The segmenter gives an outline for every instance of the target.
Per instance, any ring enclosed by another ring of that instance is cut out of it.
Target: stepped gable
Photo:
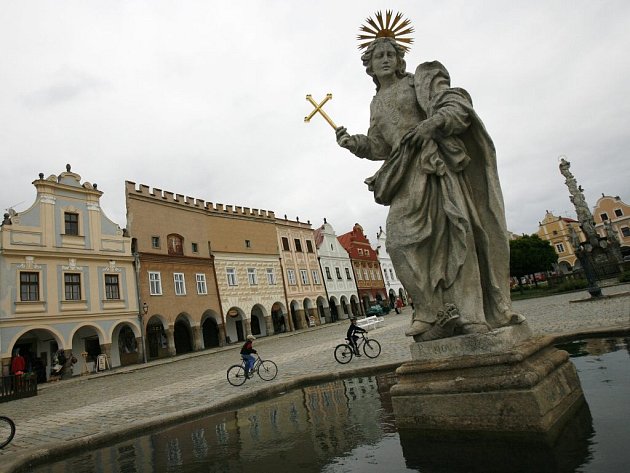
[[[170,205],[180,205],[187,208],[196,209],[203,211],[209,215],[236,217],[246,217],[266,219],[271,220],[275,220],[275,212],[261,209],[207,202],[204,200],[178,194],[153,187],[152,191],[149,186],[142,184],[138,185],[134,182],[130,181],[125,181],[126,192],[127,196],[137,197],[141,197],[148,200],[153,199],[162,203],[166,202]]]

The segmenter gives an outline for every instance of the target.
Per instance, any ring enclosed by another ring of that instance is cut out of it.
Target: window
[[[358,253],[361,257],[363,255],[363,251],[362,249],[358,249]]]
[[[297,284],[296,279],[295,271],[291,269],[288,269],[287,272],[288,281],[289,285],[295,285]]]
[[[311,241],[312,240],[306,240],[307,252],[309,253],[313,253],[313,245]]]
[[[107,300],[120,300],[119,281],[118,275],[113,275],[105,274],[105,295]]]
[[[294,239],[295,248],[296,252],[302,252],[302,248],[300,239],[296,239],[298,238]]]
[[[175,293],[177,295],[186,295],[185,281],[183,273],[174,273],[174,277]]]
[[[606,221],[609,220],[607,213],[601,213],[600,216],[602,220],[602,221]]]
[[[303,285],[308,285],[309,283],[308,273],[307,270],[301,269],[300,272],[301,280]]]
[[[162,295],[161,276],[159,272],[149,272],[150,292],[151,295]]]
[[[391,280],[395,280],[395,277],[392,269],[390,267],[389,271],[391,278]]]
[[[276,281],[275,272],[273,268],[267,268],[266,271],[268,284],[271,285],[275,285],[276,283]]]
[[[622,235],[625,237],[630,237],[630,228],[628,227],[622,227],[621,230]]]
[[[614,212],[616,217],[622,217],[623,215],[623,213],[621,209],[615,209]]]
[[[151,244],[152,248],[156,249],[160,248],[160,237],[156,236],[152,236],[151,239]]]
[[[191,245],[192,252],[194,253],[198,253],[198,244],[194,242]]]
[[[320,284],[319,272],[316,270],[312,270],[311,273],[314,284]]]
[[[35,272],[20,272],[20,301],[39,301],[39,273]]]
[[[351,280],[352,279],[349,268],[346,267],[345,270],[346,276],[348,280]]]
[[[362,274],[360,269],[356,269],[356,274],[357,280],[362,280]]]
[[[226,268],[227,282],[229,286],[236,286],[237,282],[236,273],[234,268]]]
[[[367,250],[364,250],[364,254],[365,256],[369,256],[370,253],[369,250],[365,249]]]
[[[65,233],[67,235],[79,235],[79,217],[77,213],[66,212],[64,213]]]
[[[558,253],[563,253],[565,251],[564,246],[562,243],[559,243],[555,245]]]
[[[284,251],[290,251],[289,242],[287,237],[282,237],[282,246]]]
[[[381,280],[381,275],[380,271],[376,270],[374,270],[375,280]]]
[[[325,267],[325,271],[327,280],[332,280],[331,272],[329,267]]]
[[[197,273],[199,274],[196,274],[196,282],[197,294],[207,294],[207,288],[206,275],[201,273]]]
[[[384,269],[384,277],[387,282],[389,278],[388,279],[388,274],[386,269]]]
[[[249,285],[257,285],[257,277],[256,268],[249,268],[247,269],[248,279]]]
[[[247,248],[251,248],[251,241],[249,240],[245,240],[245,247]]]
[[[341,280],[342,279],[342,275],[341,274],[340,269],[339,267],[335,267],[335,269],[336,275],[338,280]]]
[[[368,281],[370,279],[369,276],[368,270],[364,268],[363,271],[364,280]]]
[[[65,300],[69,301],[74,300],[81,300],[81,293],[80,274],[76,273],[65,273],[64,276]]]
[[[553,230],[553,235],[557,235],[558,233],[558,231],[557,230]]]

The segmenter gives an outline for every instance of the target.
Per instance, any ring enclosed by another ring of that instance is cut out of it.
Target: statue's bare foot
[[[509,316],[509,325],[517,325],[522,323],[526,321],[526,318],[521,314],[514,312],[512,312]]]
[[[432,324],[424,322],[418,320],[414,320],[409,328],[405,332],[405,336],[416,336],[421,334],[425,332],[431,328]]]

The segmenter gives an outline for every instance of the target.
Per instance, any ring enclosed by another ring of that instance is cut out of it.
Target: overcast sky
[[[66,163],[86,181],[99,184],[103,212],[122,227],[126,225],[123,181],[128,180],[207,201],[266,209],[319,226],[325,216],[340,236],[359,222],[374,245],[379,225],[385,226],[387,209],[375,203],[363,181],[378,169],[379,163],[360,160],[336,145],[333,129],[319,116],[303,123],[312,106],[304,98],[308,92],[319,102],[329,92],[335,98],[323,107],[337,124],[346,126],[352,134],[368,131],[369,105],[376,88],[362,66],[356,40],[359,26],[377,10],[401,11],[415,26],[414,43],[406,58],[408,72],[424,61],[439,60],[449,69],[453,85],[467,89],[496,146],[509,230],[519,233],[534,233],[547,209],[564,216],[575,216],[558,164],[558,156],[566,155],[592,209],[601,194],[617,195],[630,204],[630,95],[629,91],[630,2],[597,0],[491,1],[276,1],[264,0],[218,1],[2,0],[0,12],[0,158],[2,162],[1,207],[24,211],[33,203],[36,194],[32,183],[41,171],[47,176],[64,172]]]

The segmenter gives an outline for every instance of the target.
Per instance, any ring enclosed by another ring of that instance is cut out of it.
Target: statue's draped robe
[[[385,161],[376,174],[366,180],[378,203],[389,206],[386,247],[401,281],[413,299],[415,307],[414,320],[435,323],[437,313],[447,303],[455,303],[459,309],[464,323],[487,323],[493,327],[507,325],[510,314],[509,281],[509,249],[502,197],[497,171],[494,145],[481,121],[474,111],[470,97],[463,89],[451,88],[448,72],[438,61],[420,64],[413,76],[409,74],[392,87],[378,92],[371,103],[371,120],[368,135],[358,135],[358,157]],[[434,130],[433,139],[425,140],[418,149],[401,142],[402,136],[424,120]]]

